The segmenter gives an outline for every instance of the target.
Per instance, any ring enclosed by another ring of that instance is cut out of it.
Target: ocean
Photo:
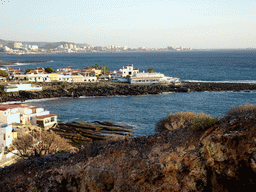
[[[8,61],[15,60],[28,60],[32,61],[39,60],[50,60],[53,62],[45,63],[21,64],[12,67],[24,70],[28,68],[45,67],[51,67],[54,69],[71,66],[82,69],[88,66],[92,66],[96,64],[100,66],[106,64],[110,71],[117,70],[131,63],[142,72],[151,67],[157,72],[163,73],[167,76],[178,77],[183,81],[238,82],[256,83],[256,50],[212,50],[210,51],[166,52],[118,52],[84,53],[57,54],[47,55],[0,55],[0,60]],[[217,117],[223,116],[228,109],[232,107],[247,103],[251,103],[256,104],[256,90],[249,92],[198,92],[190,93],[164,93],[156,95],[130,96],[97,97],[63,98],[53,99],[33,100],[25,101],[30,105],[42,106],[51,112],[58,115],[58,119],[62,121],[110,121],[126,123],[134,126],[134,136],[154,134],[155,130],[155,125],[160,119],[165,117],[170,113],[186,111],[202,112]]]

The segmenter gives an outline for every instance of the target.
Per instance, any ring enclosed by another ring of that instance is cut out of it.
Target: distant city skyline
[[[15,41],[46,42],[59,42],[63,41],[77,43],[86,43],[93,46],[108,46],[112,45],[121,46],[159,48],[170,46],[183,47],[191,47],[195,49],[201,49],[256,48],[256,3],[252,0],[218,0],[214,1],[202,0],[175,0],[171,1],[163,0],[144,0],[138,1],[132,0],[128,1],[118,0],[100,0],[96,1],[90,0],[85,1],[81,0],[75,0],[71,1],[63,0],[13,0],[0,5],[0,39]]]

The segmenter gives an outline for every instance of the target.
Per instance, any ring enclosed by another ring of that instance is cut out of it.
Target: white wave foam
[[[21,101],[7,101],[9,102],[4,102],[0,104],[5,104],[18,103],[24,103]]]
[[[33,102],[41,102],[51,100],[56,100],[60,98],[44,98],[42,99],[37,99],[25,100],[26,103]]]

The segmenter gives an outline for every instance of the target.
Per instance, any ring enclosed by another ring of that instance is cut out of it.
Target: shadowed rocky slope
[[[84,146],[79,152],[71,154],[65,153],[50,157],[35,159],[14,165],[1,170],[0,187],[2,191],[105,191],[221,191],[255,191],[256,183],[256,112],[241,115],[223,117],[218,123],[211,127],[206,131],[196,131],[189,127],[167,131],[149,136],[113,141],[107,141],[89,144]]]

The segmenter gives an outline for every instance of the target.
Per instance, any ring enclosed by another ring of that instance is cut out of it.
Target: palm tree
[[[148,71],[150,73],[154,72],[154,69],[153,68],[149,68]]]

